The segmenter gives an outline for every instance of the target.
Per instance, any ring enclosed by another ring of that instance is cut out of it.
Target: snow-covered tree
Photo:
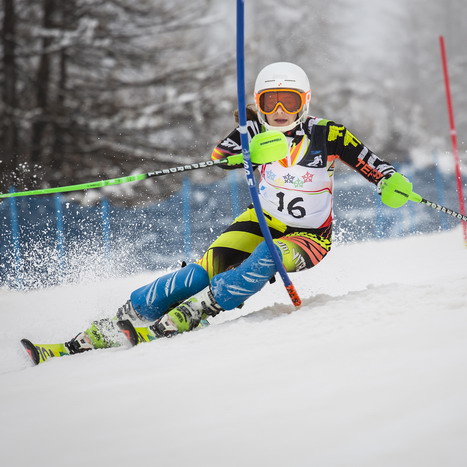
[[[234,124],[231,114],[236,105],[235,66],[235,3],[222,0],[131,1],[127,0],[2,0],[1,25],[0,77],[2,85],[0,108],[0,180],[5,190],[15,167],[23,185],[50,184],[90,180],[96,177],[110,177],[208,158],[211,148]],[[253,0],[246,3],[246,72],[248,97],[250,101],[255,76],[262,67],[274,61],[292,61],[302,66],[309,75],[312,86],[311,112],[345,124],[379,154],[391,160],[405,161],[413,148],[449,150],[449,133],[438,39],[440,34],[445,35],[461,155],[465,152],[467,127],[465,80],[467,60],[463,49],[467,36],[463,22],[467,14],[467,2],[425,0],[382,2],[359,0],[353,2],[317,0]],[[173,187],[174,180],[161,179],[147,185],[160,192]],[[218,176],[219,170],[201,175],[208,177]]]
[[[195,158],[189,151],[199,130],[216,111],[214,100],[217,95],[208,88],[215,81],[221,80],[220,70],[227,64],[222,55],[206,58],[198,45],[210,23],[206,1],[186,2],[179,0],[170,2],[115,0],[88,1],[84,0],[43,0],[32,5],[22,0],[4,0],[16,8],[17,31],[12,44],[20,71],[15,88],[23,91],[14,106],[20,116],[22,144],[19,148],[18,162],[26,162],[37,171],[40,165],[41,178],[51,183],[84,181],[92,176],[119,175],[137,168],[159,168]],[[4,63],[10,55],[7,40],[4,44]],[[14,76],[4,64],[4,79]],[[4,112],[12,104],[4,97]],[[13,160],[14,154],[4,154],[4,160]],[[6,138],[8,134],[5,129],[1,138]]]

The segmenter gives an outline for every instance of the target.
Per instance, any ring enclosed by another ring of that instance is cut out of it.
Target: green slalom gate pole
[[[223,158],[225,159],[204,161],[196,163],[165,169],[155,171],[142,174],[111,179],[60,187],[18,192],[6,193],[0,194],[0,201],[5,198],[25,196],[46,195],[46,194],[79,191],[104,187],[144,180],[150,178],[178,173],[181,172],[206,168],[212,166],[228,162],[228,158]]]

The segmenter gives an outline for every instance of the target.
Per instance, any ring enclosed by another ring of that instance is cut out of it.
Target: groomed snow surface
[[[402,239],[335,246],[327,258],[315,269],[292,276],[305,304],[294,312],[280,280],[266,288],[246,303],[245,307],[216,317],[209,328],[137,347],[96,351],[51,361],[32,368],[19,342],[23,336],[41,344],[71,338],[94,318],[112,315],[133,289],[154,279],[152,274],[99,282],[93,281],[28,292],[0,289],[1,318],[0,335],[0,414],[1,465],[6,466],[194,466],[441,467],[467,466],[467,253],[460,228],[453,231]]]

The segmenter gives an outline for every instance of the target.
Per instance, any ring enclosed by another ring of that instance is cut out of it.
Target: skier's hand
[[[266,131],[255,135],[251,140],[250,145],[251,162],[254,164],[262,165],[285,158],[289,151],[289,146],[286,137],[282,132],[276,131]]]
[[[388,178],[384,178],[379,181],[377,185],[377,189],[383,203],[390,207],[395,208],[403,206],[409,199],[412,193],[412,184],[406,177],[401,174],[396,172]]]
[[[227,164],[229,167],[234,166],[242,165],[243,163],[243,154],[241,153],[239,154],[235,154],[228,157],[227,158]]]
[[[282,159],[287,156],[289,148],[288,147],[288,143],[284,134],[278,131],[267,131],[255,135],[251,140],[249,146],[252,165],[261,165]],[[229,156],[227,164],[229,167],[236,166],[243,164],[243,154],[242,153]]]

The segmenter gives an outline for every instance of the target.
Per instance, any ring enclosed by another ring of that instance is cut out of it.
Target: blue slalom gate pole
[[[241,138],[242,150],[244,161],[244,167],[248,186],[254,207],[263,236],[272,256],[276,267],[283,281],[285,287],[294,305],[298,308],[301,304],[301,300],[285,269],[274,243],[262,209],[253,172],[249,148],[246,112],[245,85],[244,56],[244,0],[237,0],[237,87],[238,101],[239,123],[239,130]]]

